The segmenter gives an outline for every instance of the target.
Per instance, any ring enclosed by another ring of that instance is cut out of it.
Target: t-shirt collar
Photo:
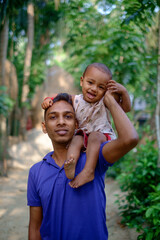
[[[45,161],[49,164],[50,164],[59,169],[64,168],[64,165],[61,167],[57,165],[55,161],[52,157],[53,153],[53,151],[49,152],[43,159],[43,161]]]

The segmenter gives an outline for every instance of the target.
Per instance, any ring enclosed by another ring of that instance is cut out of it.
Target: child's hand
[[[131,103],[129,95],[125,87],[122,85],[113,80],[109,80],[107,83],[107,90],[111,92],[113,95],[115,99],[120,105],[125,112],[129,112],[131,109]]]
[[[42,108],[45,109],[50,108],[48,107],[52,106],[53,102],[51,98],[48,98],[44,100],[41,105]]]
[[[126,92],[126,88],[122,85],[113,80],[109,80],[107,83],[107,90],[111,91],[112,93],[116,93],[121,95],[125,94],[123,93]]]

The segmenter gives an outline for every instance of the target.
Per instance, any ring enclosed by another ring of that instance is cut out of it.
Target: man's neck
[[[65,159],[66,161],[68,147],[64,145],[60,145],[62,146],[54,146],[54,151],[52,157],[55,161],[58,166],[62,167],[63,163],[64,165]]]

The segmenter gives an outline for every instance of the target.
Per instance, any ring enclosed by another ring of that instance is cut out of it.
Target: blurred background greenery
[[[93,62],[100,62],[106,64],[112,71],[114,80],[124,85],[128,90],[132,100],[132,110],[128,115],[134,124],[140,136],[140,143],[138,147],[124,157],[109,171],[108,176],[119,177],[123,191],[128,194],[125,200],[125,204],[119,205],[122,210],[123,220],[129,227],[136,227],[141,233],[138,239],[160,239],[160,207],[158,199],[160,198],[160,186],[158,185],[160,178],[159,168],[160,164],[160,43],[160,0],[85,0],[35,0],[31,1],[25,0],[0,0],[0,7],[0,131],[0,144],[1,174],[7,174],[7,149],[10,136],[25,140],[26,130],[35,127],[33,121],[27,129],[29,119],[35,114],[32,103],[37,93],[37,87],[46,84],[48,69],[57,66],[69,73],[74,79],[75,88],[79,88],[79,80],[86,66]],[[40,104],[43,99],[38,99]],[[8,78],[5,76],[8,70]]]

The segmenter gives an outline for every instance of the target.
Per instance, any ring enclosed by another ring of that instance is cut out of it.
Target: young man
[[[67,149],[73,137],[76,126],[75,112],[73,108],[71,99],[68,94],[59,94],[53,101],[53,105],[45,111],[45,120],[43,124],[43,131],[48,134],[53,144],[54,152],[48,153],[41,162],[37,163],[30,169],[27,194],[28,198],[28,204],[30,208],[29,235],[29,240],[37,240],[41,239],[48,240],[107,240],[108,236],[105,213],[106,201],[104,189],[104,183],[105,173],[109,166],[110,166],[135,146],[138,141],[138,136],[133,126],[126,115],[108,90],[105,96],[106,104],[112,115],[118,135],[117,139],[110,142],[106,142],[101,145],[98,162],[96,167],[94,180],[77,189],[73,189],[68,184],[70,180],[66,178],[64,170],[64,164],[67,154]],[[81,152],[76,168],[76,175],[83,169],[86,159],[86,154]]]

